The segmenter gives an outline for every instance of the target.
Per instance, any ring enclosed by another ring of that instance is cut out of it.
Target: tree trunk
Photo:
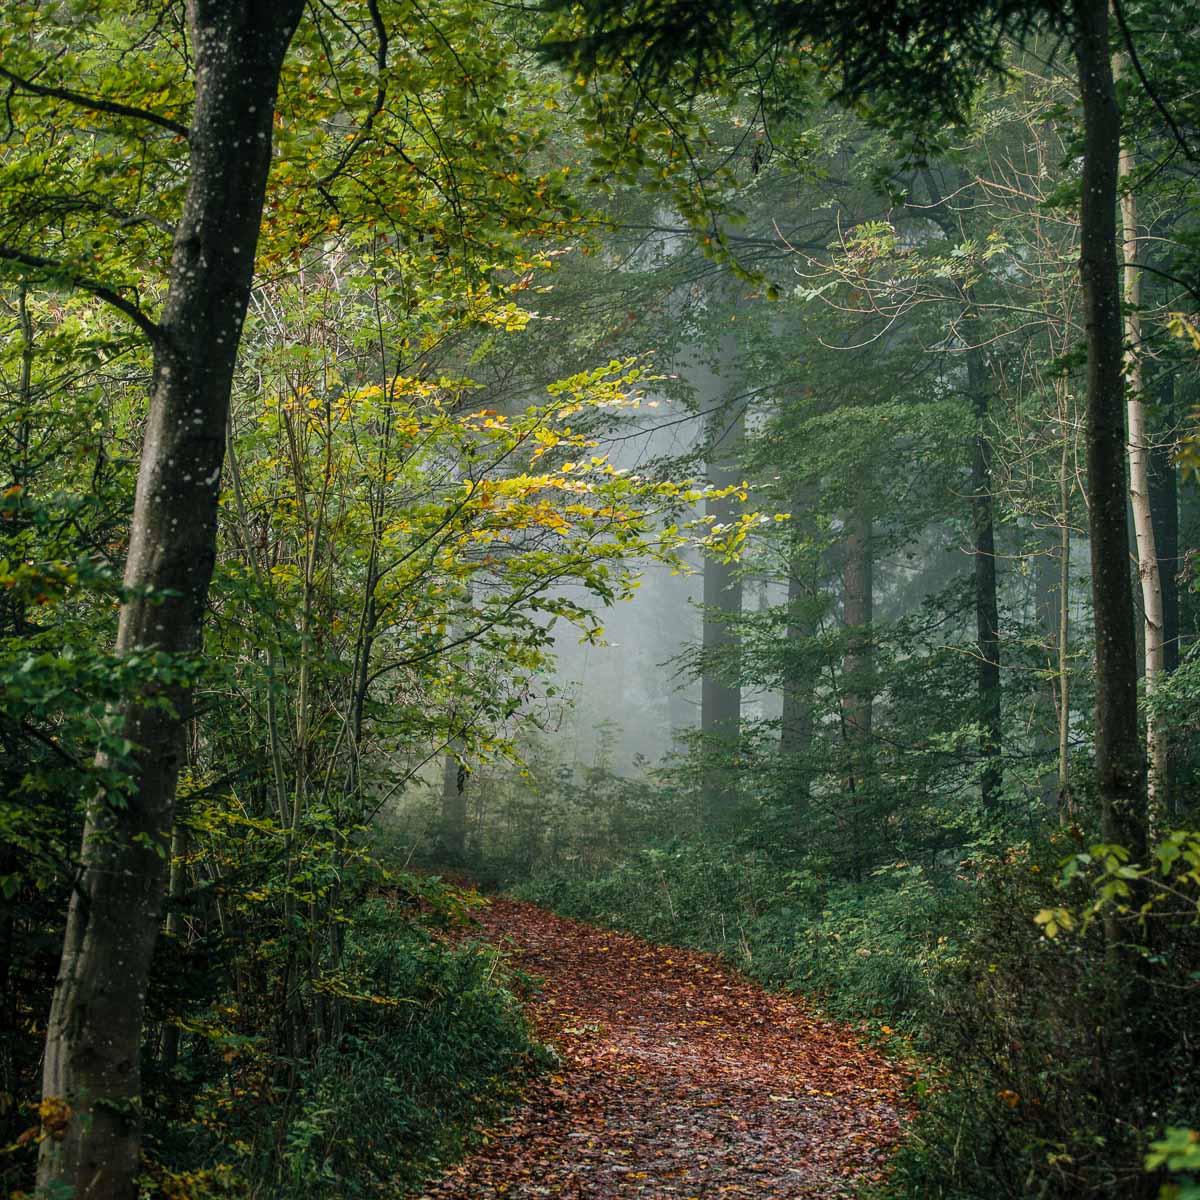
[[[1002,697],[1000,679],[1000,649],[990,443],[988,439],[989,388],[982,350],[976,345],[966,351],[968,383],[975,419],[975,433],[971,461],[971,506],[977,640],[977,683],[980,728],[979,749],[983,767],[980,779],[980,800],[986,809],[997,802],[1002,781],[1000,758],[1002,742]]]
[[[1177,489],[1178,535],[1178,577],[1186,581],[1193,577],[1197,564],[1197,558],[1200,553],[1200,487],[1188,485]],[[1178,634],[1179,654],[1181,658],[1190,652],[1200,638],[1200,596],[1189,587],[1184,587],[1178,594]]]
[[[461,866],[465,858],[466,846],[467,807],[466,786],[468,772],[455,753],[448,751],[444,757],[443,782],[441,801],[441,852],[443,860],[447,865]]]
[[[281,64],[302,10],[301,0],[191,0],[188,17],[195,71],[195,105],[189,139],[189,178],[172,254],[168,290],[156,339],[152,385],[124,581],[128,596],[121,607],[117,651],[126,656],[151,649],[178,659],[196,652],[215,555],[216,512],[233,369],[250,289],[271,153],[273,115]],[[186,685],[172,681],[149,696],[125,702],[116,717],[133,748],[130,787],[119,803],[98,795],[87,813],[78,881],[70,905],[62,959],[47,1031],[42,1098],[71,1108],[62,1138],[49,1136],[40,1144],[39,1189],[74,1188],[74,1200],[133,1200],[141,1130],[139,1056],[148,970],[161,916],[176,786],[189,698]]]
[[[1116,222],[1120,121],[1110,61],[1108,0],[1075,0],[1076,46],[1084,119],[1080,270],[1086,327],[1087,369],[1086,437],[1093,603],[1096,650],[1096,715],[1095,760],[1103,839],[1128,846],[1135,860],[1146,861],[1145,767],[1138,727],[1137,662],[1133,601],[1127,547],[1124,393],[1122,371],[1123,344]]]
[[[803,756],[810,752],[813,728],[813,674],[804,662],[805,650],[817,631],[817,627],[812,565],[804,551],[800,550],[793,555],[788,574],[788,619],[785,633],[789,654],[784,676],[779,749],[794,807],[799,810],[805,806],[809,794],[811,767],[803,763]],[[814,499],[810,488],[799,490],[793,501],[793,527],[799,530]]]
[[[847,518],[842,577],[843,591],[843,623],[848,635],[843,665],[842,715],[849,757],[849,791],[858,792],[869,770],[873,716],[874,672],[872,638],[873,606],[873,569],[872,520],[863,507],[857,506]]]
[[[1072,455],[1073,435],[1069,433],[1070,405],[1067,380],[1060,376],[1055,385],[1059,429],[1061,441],[1058,478],[1059,505],[1058,532],[1059,543],[1058,562],[1059,569],[1056,692],[1056,704],[1058,724],[1058,813],[1060,822],[1065,824],[1075,818],[1074,801],[1070,781],[1070,621],[1070,594],[1072,494],[1073,488]]]
[[[1058,714],[1059,700],[1058,646],[1060,631],[1060,590],[1061,584],[1059,531],[1050,527],[1042,532],[1034,566],[1034,604],[1040,654],[1044,654],[1045,670],[1036,694],[1034,738],[1041,770],[1038,779],[1038,792],[1048,815],[1057,813],[1060,781],[1057,766],[1059,723]]]
[[[742,611],[743,587],[737,565],[706,556],[703,568],[703,597],[701,726],[706,754],[718,759],[734,749],[739,734],[741,703],[741,687],[729,678],[735,674],[738,639],[733,623]],[[740,408],[734,412],[723,402],[710,422],[707,482],[717,488],[732,486],[742,480],[738,457],[744,434],[744,414]],[[727,817],[737,803],[732,772],[720,762],[705,770],[704,799],[709,815],[719,819]],[[737,518],[737,501],[731,498],[706,500],[706,515],[713,517],[716,524],[728,524]],[[721,339],[721,366],[730,374],[736,369],[736,345],[730,336]],[[720,392],[724,401],[730,400],[727,386]]]
[[[1150,484],[1151,511],[1155,529],[1155,542],[1158,559],[1160,584],[1162,593],[1163,653],[1163,672],[1168,675],[1178,667],[1180,660],[1180,591],[1179,586],[1180,556],[1177,469],[1171,459],[1170,447],[1154,447],[1151,451]]]
[[[1180,664],[1180,608],[1179,577],[1181,568],[1180,553],[1178,478],[1176,466],[1172,461],[1171,427],[1173,423],[1174,395],[1174,375],[1166,371],[1158,381],[1159,407],[1164,416],[1151,442],[1149,457],[1150,510],[1153,523],[1162,601],[1162,669],[1164,676],[1171,674]],[[1167,741],[1161,788],[1165,811],[1173,816],[1181,812],[1183,798],[1175,787],[1173,778],[1178,767],[1178,747]]]
[[[1125,145],[1119,152],[1118,177],[1123,186],[1120,201],[1123,235],[1124,324],[1130,501],[1136,542],[1136,556],[1142,600],[1145,690],[1148,697],[1160,681],[1164,670],[1163,599],[1151,506],[1150,457],[1141,344],[1141,270],[1139,265],[1137,201],[1132,185],[1134,158],[1132,149]],[[1146,722],[1146,751],[1149,767],[1147,783],[1147,812],[1150,825],[1160,820],[1164,808],[1168,766],[1168,744],[1161,720],[1149,713]],[[1121,56],[1113,57],[1114,78],[1120,73]]]
[[[1149,455],[1149,476],[1150,504],[1158,563],[1158,572],[1162,598],[1162,626],[1163,672],[1168,675],[1178,667],[1180,659],[1180,537],[1178,471],[1172,459],[1173,447],[1168,430],[1159,432],[1152,442]],[[1159,399],[1161,410],[1169,415],[1173,410],[1174,376],[1166,373],[1159,382]]]

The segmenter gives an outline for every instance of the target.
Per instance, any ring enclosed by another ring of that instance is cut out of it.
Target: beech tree
[[[197,646],[215,554],[216,513],[233,368],[251,286],[271,155],[274,115],[282,63],[304,5],[297,0],[279,4],[241,0],[193,0],[187,9],[193,92],[187,126],[154,110],[77,92],[45,62],[3,72],[15,96],[54,102],[111,118],[143,140],[166,134],[187,144],[186,183],[177,217],[162,309],[154,319],[122,287],[86,277],[83,263],[50,259],[55,228],[6,215],[0,255],[7,263],[61,278],[101,297],[141,328],[153,348],[153,377],[126,567],[117,648],[122,656],[158,654],[180,661]],[[120,799],[99,795],[89,809],[47,1036],[43,1089],[45,1101],[70,1106],[62,1136],[43,1140],[38,1186],[70,1185],[78,1197],[126,1199],[133,1194],[140,1145],[139,1062],[146,978],[159,927],[187,702],[186,671],[178,668],[150,693],[126,704],[115,716],[129,745],[130,787]],[[7,239],[19,231],[27,236],[26,248]]]
[[[316,14],[306,26],[304,51],[280,103],[284,63],[304,12],[303,0],[189,0],[185,18],[97,0],[51,19],[43,5],[22,5],[8,15],[0,44],[10,126],[0,213],[0,267],[9,278],[90,294],[133,323],[150,348],[152,371],[135,506],[126,552],[117,651],[122,660],[150,665],[151,684],[116,704],[110,718],[124,752],[118,764],[106,747],[99,763],[121,768],[125,785],[97,795],[89,808],[47,1036],[43,1086],[44,1110],[56,1134],[41,1141],[40,1187],[72,1186],[79,1197],[128,1199],[133,1193],[140,1137],[139,1060],[147,975],[160,923],[190,686],[212,572],[232,380],[258,255],[275,140],[286,144],[262,258],[277,264],[369,201],[371,217],[447,246],[494,235],[459,189],[463,174],[482,168],[499,182],[479,201],[485,206],[522,196],[512,228],[536,226],[554,206],[554,193],[519,168],[538,118],[515,117],[502,128],[487,103],[461,120],[462,98],[429,82],[463,66],[453,45],[428,42],[418,58],[388,59],[397,15],[368,0],[327,29]],[[455,105],[454,129],[393,161],[366,152],[379,128],[434,121]],[[498,109],[513,75],[478,41],[474,101],[486,94]],[[398,76],[439,98],[413,118],[403,102],[392,108]],[[467,167],[454,152],[452,138],[471,140],[477,152]],[[406,168],[381,200],[374,176],[397,173],[397,160]],[[353,158],[358,202],[345,194]],[[535,215],[527,200],[535,185],[543,204]]]

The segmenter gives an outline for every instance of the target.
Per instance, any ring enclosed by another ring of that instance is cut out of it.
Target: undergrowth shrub
[[[538,1059],[518,999],[501,985],[509,978],[491,950],[473,944],[451,947],[414,930],[400,931],[388,910],[377,905],[354,923],[347,948],[347,967],[365,996],[352,1007],[345,1032],[337,1043],[323,1047],[301,1081],[279,1147],[258,1155],[251,1175],[261,1190],[279,1200],[326,1197],[395,1197],[439,1165],[460,1156],[473,1124],[495,1112]]]
[[[960,924],[971,902],[964,886],[954,879],[936,881],[921,867],[903,866],[881,872],[863,884],[840,883],[827,888],[815,917],[795,923],[787,980],[790,985],[819,997],[829,1010],[844,1016],[870,1015],[915,1028],[930,1019],[941,982],[956,961],[961,945]]]
[[[298,1047],[293,1053],[271,1040],[271,1031],[246,1021],[260,1010],[219,996],[207,1015],[188,1018],[186,1044],[169,1082],[163,1082],[148,1117],[143,1200],[212,1200],[215,1196],[280,1200],[360,1200],[401,1197],[463,1152],[477,1128],[515,1098],[524,1079],[541,1065],[546,1051],[534,1043],[517,994],[529,984],[490,947],[443,934],[458,912],[474,904],[440,883],[401,880],[394,894],[365,899],[345,913],[344,943],[338,965],[301,989],[301,1004],[324,1007],[324,1022],[330,1031],[319,1045]]]
[[[650,939],[717,952],[761,981],[814,994],[832,1011],[848,1015],[875,1015],[898,1021],[929,1008],[936,978],[955,955],[954,916],[964,903],[962,886],[936,885],[922,868],[904,867],[870,878],[862,884],[828,883],[807,871],[785,869],[760,854],[739,854],[721,845],[682,842],[640,851],[600,872],[564,869],[516,887],[516,894],[569,915],[632,931]]]
[[[1078,848],[1065,833],[981,863],[957,968],[941,977],[926,1041],[933,1059],[936,1081],[896,1158],[887,1196],[943,1200],[991,1197],[1124,1198],[1157,1197],[1161,1180],[1144,1170],[1148,1144],[1166,1127],[1196,1125],[1200,1100],[1194,1032],[1200,1013],[1200,934],[1194,924],[1171,930],[1169,955],[1162,952],[1132,918],[1124,920],[1125,958],[1115,965],[1108,955],[1101,921],[1077,924],[1067,933],[1047,938],[1034,923],[1035,913],[1087,907],[1089,890],[1082,877],[1062,888],[1059,868],[1066,852]]]

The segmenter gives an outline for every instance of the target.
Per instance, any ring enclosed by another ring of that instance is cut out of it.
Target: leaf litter
[[[526,903],[499,898],[477,915],[482,937],[510,952],[521,969],[543,979],[528,1007],[539,1037],[556,1050],[560,1065],[530,1083],[521,1105],[506,1121],[483,1131],[481,1146],[423,1193],[423,1200],[531,1200],[542,1197],[588,1200],[634,1197],[688,1200],[806,1200],[850,1195],[856,1182],[881,1179],[907,1116],[902,1070],[862,1043],[849,1026],[818,1015],[803,1000],[766,991],[711,955],[662,946],[565,918]]]

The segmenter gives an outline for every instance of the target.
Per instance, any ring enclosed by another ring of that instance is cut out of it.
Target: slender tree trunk
[[[1129,475],[1129,487],[1143,615],[1144,674],[1146,694],[1150,697],[1164,672],[1164,633],[1163,600],[1151,504],[1150,457],[1141,344],[1141,271],[1139,263],[1137,199],[1132,187],[1134,160],[1132,148],[1124,146],[1120,149],[1118,176],[1122,188],[1120,198],[1123,238],[1124,321]],[[1149,768],[1147,782],[1147,811],[1150,824],[1160,820],[1164,808],[1168,766],[1168,743],[1161,719],[1148,712],[1146,723],[1146,751]],[[1113,57],[1114,79],[1122,68],[1121,56]]]
[[[1002,781],[1000,757],[1002,745],[1002,704],[998,607],[990,444],[987,428],[990,392],[982,350],[976,346],[966,351],[968,380],[975,420],[975,433],[971,459],[971,506],[978,662],[977,671],[980,729],[979,749],[983,767],[980,779],[980,799],[986,809],[997,802]]]
[[[1103,839],[1128,846],[1135,859],[1144,862],[1147,848],[1145,813],[1145,765],[1138,725],[1137,694],[1137,660],[1132,589],[1128,561],[1125,465],[1126,454],[1120,276],[1117,261],[1117,171],[1120,148],[1120,121],[1110,61],[1108,0],[1075,0],[1076,46],[1084,119],[1080,265],[1088,358],[1086,436],[1093,604],[1096,650],[1096,773]]]
[[[1074,800],[1070,783],[1070,668],[1071,528],[1074,479],[1072,457],[1074,439],[1068,380],[1060,375],[1055,384],[1057,418],[1060,440],[1058,472],[1057,555],[1057,635],[1053,638],[1056,654],[1054,678],[1054,702],[1057,720],[1057,809],[1060,822],[1065,824],[1075,818]]]
[[[1178,487],[1176,466],[1169,459],[1169,451],[1152,452],[1152,466],[1150,480],[1152,513],[1155,524],[1155,542],[1158,556],[1163,612],[1163,673],[1169,675],[1178,667],[1180,660],[1180,623]]]
[[[846,756],[847,821],[854,878],[861,883],[865,866],[867,831],[865,825],[864,794],[873,774],[872,726],[873,722],[874,672],[872,625],[873,619],[873,543],[871,518],[859,502],[847,516],[842,574],[843,620],[847,635],[842,667],[841,726]]]
[[[1070,687],[1069,664],[1070,571],[1071,557],[1070,530],[1070,478],[1069,443],[1066,438],[1064,421],[1064,440],[1060,463],[1060,498],[1062,513],[1059,531],[1059,621],[1057,649],[1058,783],[1058,809],[1060,821],[1064,823],[1074,818],[1074,803],[1070,783]]]
[[[1192,577],[1198,564],[1197,557],[1200,552],[1200,487],[1188,485],[1179,488],[1177,494],[1178,528],[1178,575],[1186,581]],[[1183,657],[1190,652],[1200,638],[1200,595],[1186,587],[1178,593],[1179,617],[1179,656]]]
[[[789,660],[783,686],[779,750],[785,770],[790,799],[798,811],[805,807],[809,792],[811,770],[802,759],[810,751],[813,729],[813,672],[803,663],[804,651],[817,631],[812,565],[802,549],[793,556],[788,575],[788,618],[785,635],[789,651]],[[801,529],[813,498],[809,488],[799,490],[793,501],[793,526]]]
[[[741,687],[729,678],[736,673],[738,638],[732,622],[742,613],[743,587],[736,565],[708,556],[703,565],[703,596],[701,726],[706,752],[717,757],[732,750],[740,733]],[[742,476],[738,458],[744,435],[744,413],[731,407],[728,387],[722,380],[736,374],[736,341],[730,336],[721,338],[720,355],[723,374],[719,395],[723,401],[710,421],[707,478],[712,487],[723,488],[741,482]],[[720,764],[706,771],[704,802],[710,816],[724,820],[737,804],[732,772]],[[720,525],[736,520],[737,503],[731,498],[707,500],[705,513]]]
[[[1163,672],[1168,675],[1178,667],[1180,659],[1180,538],[1178,470],[1172,460],[1173,444],[1168,440],[1170,431],[1162,431],[1154,438],[1150,450],[1149,474],[1150,504],[1158,563],[1158,572],[1162,598],[1162,626]],[[1174,377],[1166,373],[1159,382],[1159,406],[1162,411],[1169,414],[1173,411]]]
[[[1179,592],[1180,554],[1178,475],[1172,456],[1171,430],[1174,405],[1174,375],[1166,371],[1158,381],[1159,411],[1165,415],[1152,439],[1149,468],[1150,504],[1158,563],[1158,573],[1162,599],[1162,670],[1164,676],[1171,674],[1180,664],[1180,596]],[[1161,783],[1164,810],[1174,816],[1182,811],[1182,797],[1174,784],[1175,773],[1178,768],[1178,748],[1164,735],[1166,745],[1165,762]]]
[[[443,781],[441,801],[441,850],[444,861],[451,866],[460,866],[465,859],[466,845],[467,807],[466,785],[469,773],[454,752],[448,751],[444,758]]]
[[[1058,707],[1057,646],[1059,635],[1059,593],[1060,581],[1059,558],[1060,549],[1058,531],[1051,528],[1042,531],[1041,543],[1037,546],[1034,570],[1034,610],[1040,645],[1044,654],[1045,672],[1036,694],[1034,738],[1039,759],[1044,766],[1038,778],[1038,791],[1042,802],[1048,814],[1056,814],[1058,807],[1058,773],[1056,767],[1058,744]]]
[[[874,673],[872,631],[873,613],[873,551],[872,522],[864,507],[856,506],[847,519],[842,576],[843,594],[843,623],[848,635],[843,665],[842,713],[850,757],[849,790],[859,792],[869,771],[873,717]]]
[[[192,0],[187,9],[195,74],[195,105],[189,139],[189,179],[175,238],[167,294],[156,339],[153,378],[124,581],[128,593],[120,614],[117,651],[124,656],[148,650],[183,657],[196,651],[215,557],[217,503],[233,369],[249,295],[271,154],[273,113],[282,60],[303,8],[300,0]],[[43,1081],[43,1101],[71,1108],[64,1135],[42,1141],[37,1182],[42,1190],[74,1188],[74,1200],[134,1200],[141,1133],[139,1058],[148,970],[161,916],[176,786],[189,698],[185,685],[172,682],[150,697],[126,702],[115,716],[134,750],[130,788],[120,801],[98,795],[87,813],[78,881],[71,900],[61,964],[48,1026]]]

